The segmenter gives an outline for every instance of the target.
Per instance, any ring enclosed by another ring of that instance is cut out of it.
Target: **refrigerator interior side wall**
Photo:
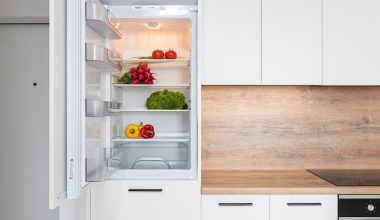
[[[197,179],[198,175],[198,134],[198,127],[199,129],[198,120],[198,62],[198,13],[194,11],[195,12],[191,12],[192,27],[191,30],[191,61],[190,65],[191,71],[191,110],[192,108],[191,115],[191,169],[193,173],[194,178]]]

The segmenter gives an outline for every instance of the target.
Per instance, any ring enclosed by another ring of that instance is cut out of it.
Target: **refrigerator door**
[[[99,41],[93,42],[93,38],[100,38],[100,42],[106,43],[108,41],[114,39],[106,39],[98,32],[105,29],[93,28],[103,21],[99,20],[96,24],[88,22],[94,19],[86,19],[86,4],[84,0],[79,1],[75,0],[68,0],[66,5],[67,9],[66,32],[66,53],[67,66],[66,75],[67,131],[67,197],[73,199],[80,197],[82,188],[86,186],[89,182],[99,182],[105,180],[113,172],[117,170],[117,162],[110,160],[113,153],[111,147],[111,137],[113,130],[113,126],[117,127],[117,121],[118,114],[111,111],[121,108],[121,103],[116,101],[112,96],[111,87],[112,73],[121,71],[121,59],[119,54],[104,47]],[[95,7],[104,7],[100,3]]]
[[[83,46],[84,38],[84,18],[84,1],[68,0],[66,3],[66,70],[66,116],[67,147],[66,152],[67,156],[66,163],[67,198],[74,199],[80,196],[83,183],[83,170],[84,164],[82,158],[85,141],[85,118],[83,117],[85,114],[85,105],[84,101],[85,97],[85,77],[84,73],[85,69],[85,63],[84,59],[85,55],[85,50]]]

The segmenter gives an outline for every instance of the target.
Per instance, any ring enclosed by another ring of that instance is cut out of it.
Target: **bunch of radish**
[[[141,63],[136,67],[132,67],[130,70],[131,83],[134,84],[154,84],[154,82],[156,79],[153,75],[155,74],[150,71],[150,69],[147,63]]]

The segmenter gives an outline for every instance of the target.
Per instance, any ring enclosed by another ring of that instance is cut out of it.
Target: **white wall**
[[[49,77],[49,64],[48,24],[0,24],[0,127],[0,220],[58,220],[58,210],[49,210],[49,140],[48,131]]]
[[[49,0],[0,0],[0,23],[44,23],[48,22],[49,14]]]

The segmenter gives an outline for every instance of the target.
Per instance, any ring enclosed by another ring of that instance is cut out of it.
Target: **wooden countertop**
[[[275,194],[279,195],[284,194],[380,194],[380,186],[371,187],[355,186],[346,187],[336,186],[304,170],[285,170],[283,171],[257,170],[255,171],[202,171],[202,194],[267,194],[265,195]]]

